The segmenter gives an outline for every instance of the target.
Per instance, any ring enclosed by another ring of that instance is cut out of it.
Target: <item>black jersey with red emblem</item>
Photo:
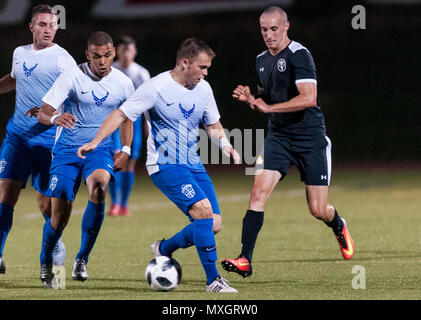
[[[256,59],[256,68],[258,79],[258,95],[269,105],[288,101],[298,95],[297,84],[301,83],[310,82],[317,83],[316,70],[314,62],[311,53],[303,46],[299,42],[291,41],[289,45],[275,56],[274,56],[267,50],[258,55]],[[283,113],[269,113],[269,121],[268,128],[287,137],[307,140],[312,137],[317,136],[325,136],[326,133],[324,119],[318,100],[317,105],[313,107],[309,107],[302,111]]]

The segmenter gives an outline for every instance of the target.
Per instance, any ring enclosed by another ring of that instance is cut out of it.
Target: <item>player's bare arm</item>
[[[307,108],[311,107],[315,107],[317,104],[317,84],[308,82],[310,83],[301,83],[297,84],[297,88],[299,93],[296,97],[293,98],[288,101],[271,105],[266,104],[261,98],[256,99],[250,104],[262,113],[293,112],[301,111]]]
[[[0,81],[0,94],[2,94],[7,93],[16,89],[16,80],[13,78],[12,78],[10,73],[1,78]]]
[[[49,105],[44,102],[37,115],[37,118],[40,123],[47,125],[53,125],[60,126],[67,129],[74,129],[74,123],[78,121],[73,114],[68,113],[64,113],[60,115],[56,115],[56,109]]]
[[[103,123],[100,128],[96,135],[92,141],[80,147],[77,152],[78,157],[83,159],[85,158],[84,154],[88,153],[96,149],[96,148],[100,142],[115,131],[120,125],[128,119],[124,113],[120,109],[116,109],[111,113]]]
[[[210,139],[215,142],[219,145],[224,155],[233,159],[235,164],[239,164],[240,162],[240,156],[238,153],[229,142],[227,138],[223,127],[220,121],[219,121],[214,124],[210,125],[206,125],[204,126]]]
[[[133,134],[133,123],[130,119],[126,119],[121,125],[119,129],[120,137],[123,146],[127,146],[125,147],[131,146],[132,142]],[[114,158],[114,166],[113,170],[115,171],[119,171],[124,168],[129,158],[129,153],[124,150],[115,153]]]

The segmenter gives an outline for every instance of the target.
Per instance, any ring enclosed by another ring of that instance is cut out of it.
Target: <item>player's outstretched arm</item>
[[[64,128],[70,129],[74,128],[74,123],[78,121],[73,114],[68,113],[64,113],[60,115],[56,114],[56,109],[47,103],[43,103],[37,115],[37,118],[40,123],[47,125],[53,125],[60,126]]]
[[[77,152],[78,157],[82,158],[82,159],[86,158],[84,155],[96,149],[100,142],[102,142],[105,138],[111,134],[124,122],[128,119],[124,113],[118,108],[111,113],[106,119],[101,126],[97,134],[92,141],[80,147]]]
[[[204,125],[205,128],[210,139],[217,144],[218,144],[224,155],[233,159],[235,164],[240,164],[241,160],[240,156],[230,143],[226,136],[225,131],[220,121],[219,121],[214,124],[210,125]]]
[[[13,78],[12,78],[10,73],[1,78],[0,81],[0,94],[2,94],[7,93],[16,89],[16,80]]]

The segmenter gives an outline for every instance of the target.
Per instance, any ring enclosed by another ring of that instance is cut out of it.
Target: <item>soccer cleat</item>
[[[244,277],[248,277],[252,275],[252,266],[249,262],[245,257],[240,256],[235,259],[226,259],[221,262],[223,269],[229,272],[234,272],[239,274]]]
[[[55,276],[52,270],[52,265],[47,265],[43,264],[42,266],[41,264],[40,278],[45,288],[54,288],[55,283]]]
[[[4,260],[4,258],[2,257],[0,257],[0,274],[5,274],[6,270],[6,266]]]
[[[122,207],[118,204],[116,204],[112,203],[108,212],[107,213],[108,216],[118,216],[120,212],[121,208]]]
[[[127,208],[129,207],[124,206],[121,206],[119,211],[118,214],[120,216],[131,216],[131,211]]]
[[[238,293],[238,290],[234,289],[236,288],[231,287],[226,283],[229,281],[219,276],[218,278],[213,281],[210,285],[207,285],[206,291],[209,292],[220,293],[218,292],[225,293]]]
[[[163,240],[160,240],[156,241],[150,246],[152,250],[152,252],[154,256],[155,257],[162,256],[162,254],[159,249],[161,244]]]
[[[78,259],[76,259],[73,266],[72,275],[72,279],[75,280],[79,281],[83,281],[87,280],[88,276],[87,269],[87,262],[82,258]]]
[[[353,255],[354,251],[354,243],[347,227],[345,219],[341,218],[343,222],[343,227],[339,235],[336,235],[343,258],[347,260],[351,259]]]
[[[53,264],[57,266],[61,266],[64,265],[66,257],[66,249],[63,242],[61,238],[60,238],[54,248],[53,253]]]

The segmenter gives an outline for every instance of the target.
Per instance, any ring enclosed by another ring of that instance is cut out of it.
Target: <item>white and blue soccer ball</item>
[[[145,277],[148,283],[152,289],[160,291],[170,291],[176,288],[179,284],[182,276],[182,272],[180,264],[173,258],[165,256],[158,256],[151,260],[147,266],[145,272]]]

